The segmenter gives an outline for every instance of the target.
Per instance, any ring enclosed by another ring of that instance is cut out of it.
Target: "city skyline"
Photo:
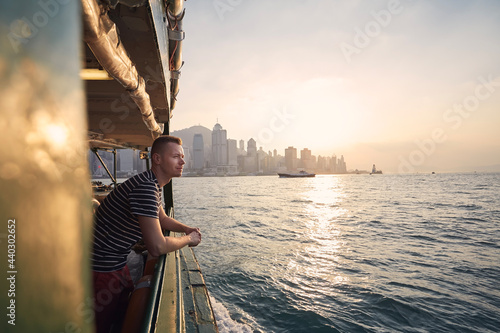
[[[279,154],[276,148],[266,151],[261,147],[257,147],[257,143],[254,138],[236,140],[229,137],[227,131],[218,121],[210,132],[208,128],[201,126],[194,126],[172,133],[183,140],[186,164],[185,169],[187,173],[194,172],[198,174],[217,175],[269,174],[274,174],[278,172],[304,170],[323,173],[344,173],[348,171],[343,154],[339,158],[333,153],[325,156],[313,155],[311,150],[306,147],[300,149],[300,159],[297,148],[289,146],[282,151],[283,155]],[[204,137],[211,138],[210,142],[204,142]],[[199,133],[203,129],[205,134]]]
[[[232,139],[228,136],[228,140],[233,140],[237,141],[239,147],[241,148],[241,142],[247,142],[248,140],[253,139],[256,143],[256,145],[260,151],[261,147],[263,151],[271,152],[275,150],[282,151],[283,154],[287,148],[291,145],[287,145],[281,148],[273,147],[269,149],[264,149],[263,146],[258,146],[258,142],[252,137],[248,138],[247,141],[241,138],[236,139]],[[180,137],[185,141],[190,141],[188,140],[184,140],[181,135],[177,134],[182,131],[188,130],[195,127],[202,127],[212,132],[208,127],[200,125],[193,125],[182,129],[178,129],[171,132],[171,135],[176,135]],[[320,154],[315,156],[336,155],[337,155],[337,153],[333,151],[332,152],[325,154]],[[309,149],[309,147],[304,147],[306,146],[300,147],[299,146],[296,148]],[[216,125],[221,123],[219,123],[217,121]],[[223,130],[227,131],[227,128]]]

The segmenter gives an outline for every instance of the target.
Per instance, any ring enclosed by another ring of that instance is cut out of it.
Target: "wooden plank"
[[[171,332],[175,331],[177,320],[177,312],[176,310],[178,305],[177,284],[178,283],[176,263],[176,252],[166,254],[165,268],[162,293],[158,313],[156,329],[157,332]]]
[[[185,317],[186,332],[202,332],[211,333],[218,332],[218,330],[204,279],[199,265],[192,249],[188,247],[181,250],[181,263],[183,287],[183,297]]]

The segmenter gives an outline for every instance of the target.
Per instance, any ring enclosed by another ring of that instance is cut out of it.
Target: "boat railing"
[[[160,256],[156,264],[152,280],[150,297],[147,305],[140,332],[145,333],[172,331],[173,326],[176,332],[218,332],[216,321],[212,308],[205,282],[198,263],[192,249],[186,246],[185,248]],[[170,236],[180,236],[180,234],[172,232]]]
[[[166,255],[163,255],[158,258],[158,260],[156,264],[154,273],[150,287],[150,297],[149,301],[146,306],[145,316],[144,316],[141,328],[141,332],[155,332],[155,328],[157,320],[158,310],[160,306],[160,299],[162,287],[164,281],[163,278],[165,270]]]

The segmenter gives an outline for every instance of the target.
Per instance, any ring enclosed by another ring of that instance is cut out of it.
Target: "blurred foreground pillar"
[[[1,221],[0,234],[0,332],[93,332],[93,315],[90,294],[89,246],[91,227],[90,187],[87,163],[86,120],[83,89],[79,76],[80,65],[81,31],[80,2],[67,0],[0,0],[0,217]]]

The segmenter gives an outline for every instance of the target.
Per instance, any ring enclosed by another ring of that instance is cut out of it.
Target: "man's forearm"
[[[164,254],[181,249],[185,246],[190,244],[190,237],[186,235],[187,236],[177,237],[165,237],[165,246],[161,251],[159,254]]]
[[[160,222],[162,229],[164,229],[175,232],[186,232],[186,230],[187,226],[180,222],[174,219],[167,216],[163,216]]]
[[[171,230],[181,232],[185,230],[190,232],[189,234],[179,237],[164,237],[162,231],[162,223],[157,219],[143,216],[139,216],[138,220],[147,249],[151,255],[156,257],[163,254],[177,250],[187,245],[191,246],[195,246],[199,244],[201,240],[201,233],[195,229],[191,230],[187,227],[174,219],[166,219],[162,217],[161,221],[163,221]]]

